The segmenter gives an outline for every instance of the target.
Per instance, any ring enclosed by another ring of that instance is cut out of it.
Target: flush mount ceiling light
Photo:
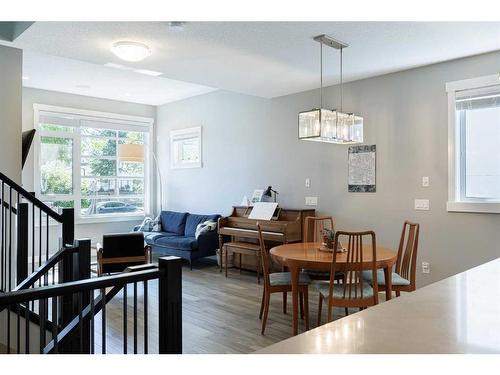
[[[186,23],[187,22],[181,21],[170,21],[172,22],[168,22],[168,25],[171,30],[175,32],[180,32],[184,31],[184,27]]]
[[[315,141],[339,144],[350,144],[363,143],[363,118],[352,113],[343,113],[343,67],[342,62],[343,49],[349,45],[326,35],[320,35],[313,38],[316,41],[320,43],[320,107],[315,109],[299,113],[299,140]],[[323,108],[323,45],[324,45],[340,50],[340,110],[332,110]]]
[[[137,42],[125,41],[121,41],[113,44],[111,50],[117,57],[123,60],[133,62],[137,62],[142,60],[148,57],[152,53],[150,48],[146,45],[142,43]]]

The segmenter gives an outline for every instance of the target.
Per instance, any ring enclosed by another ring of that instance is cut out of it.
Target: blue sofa
[[[183,212],[166,211],[162,211],[160,217],[162,228],[162,232],[144,232],[145,241],[151,248],[153,252],[163,256],[168,255],[178,256],[189,261],[192,270],[192,262],[200,258],[215,255],[218,247],[218,235],[216,230],[201,234],[196,240],[195,236],[195,232],[198,225],[208,220],[217,222],[220,217],[218,214],[208,215],[200,215]]]

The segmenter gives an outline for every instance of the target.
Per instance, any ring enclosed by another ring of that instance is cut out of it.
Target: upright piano
[[[258,233],[256,224],[260,223],[264,239],[269,247],[286,243],[301,242],[303,237],[304,219],[309,216],[315,216],[315,209],[293,209],[277,208],[275,215],[272,220],[264,220],[248,219],[253,207],[234,206],[231,215],[226,217],[220,218],[218,223],[219,245],[220,265],[222,270],[224,261],[223,257],[224,253],[230,252],[239,255],[238,259],[234,256],[233,263],[241,268],[256,270],[258,281],[259,279],[258,238]],[[242,255],[253,255],[242,260]]]

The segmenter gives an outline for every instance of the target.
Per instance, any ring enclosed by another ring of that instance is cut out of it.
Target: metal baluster
[[[0,265],[1,269],[1,290],[4,291],[5,285],[4,278],[5,280],[5,223],[5,214],[4,203],[5,205],[4,196],[4,183],[2,180],[1,191],[1,220],[2,224],[1,229],[1,261]]]
[[[11,306],[10,304],[6,310],[7,312],[7,354],[10,354],[10,330],[11,312]]]
[[[29,346],[30,328],[29,309],[29,301],[27,301],[25,305],[25,353],[28,354],[29,354]]]
[[[13,208],[12,201],[12,187],[9,187],[9,222],[10,220],[9,229],[9,261],[8,265],[9,269],[8,275],[8,291],[12,291],[12,206]]]
[[[35,266],[35,206],[36,205],[32,204],[32,272],[34,272]]]
[[[46,326],[48,303],[47,305],[48,300],[46,299],[42,299],[38,301],[39,305],[40,328],[39,332],[40,334],[40,353],[42,353],[44,348],[46,344]]]
[[[106,354],[106,305],[105,288],[101,289],[101,299],[102,303],[101,316],[101,322],[102,326],[101,330],[102,340],[102,354]]]
[[[91,291],[90,310],[90,328],[91,332],[90,341],[90,354],[94,354],[95,348],[94,324],[95,322],[95,315],[94,294],[94,290]]]
[[[83,353],[83,316],[82,312],[83,308],[83,292],[79,292],[81,293],[78,293],[78,307],[79,315],[78,313],[79,321],[79,337],[80,353]]]
[[[144,335],[143,333],[144,339],[144,354],[148,354],[148,282],[146,279],[144,282],[144,292],[143,290],[144,298]]]
[[[134,292],[133,301],[133,325],[134,345],[134,354],[137,354],[137,284],[138,283],[134,282],[133,287],[133,294]]]
[[[123,334],[124,338],[123,340],[124,350],[123,348],[124,354],[127,354],[127,284],[125,284],[123,288]]]
[[[55,296],[53,297],[52,298],[52,338],[54,342],[54,353],[58,353],[58,345],[59,345],[57,336],[58,334],[58,321],[57,314],[57,298],[59,298]]]
[[[42,262],[42,211],[39,207],[39,261],[38,266],[41,266]],[[39,286],[41,286],[41,277],[39,280]]]
[[[16,334],[17,333],[16,352],[18,354],[20,354],[21,351],[20,346],[20,340],[21,342],[20,335],[21,337],[20,330],[20,305],[18,302],[16,305],[17,324],[16,328],[17,328]]]
[[[46,214],[46,262],[49,258],[49,216],[50,215]],[[49,283],[49,273],[50,271],[49,270],[45,273],[44,278],[44,285],[46,285],[46,287]]]

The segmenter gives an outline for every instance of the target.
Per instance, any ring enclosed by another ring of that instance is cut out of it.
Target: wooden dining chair
[[[338,255],[332,257],[332,262],[329,282],[320,281],[315,284],[319,293],[319,301],[317,323],[318,327],[321,323],[321,315],[323,300],[327,301],[328,305],[328,321],[332,320],[332,310],[334,306],[346,308],[346,314],[348,308],[359,308],[361,309],[378,304],[378,285],[376,282],[372,286],[362,278],[362,272],[366,266],[363,262],[364,256],[366,251],[371,251],[370,271],[373,276],[373,280],[377,280],[376,255],[376,240],[374,231],[358,232],[350,232],[338,231],[335,236],[334,246],[335,250],[341,238],[347,247],[345,256],[346,260],[345,266],[341,269],[337,264],[336,259]],[[343,271],[344,277],[343,283],[335,283],[335,273],[339,271]],[[364,246],[363,239],[367,237],[371,240],[371,249],[367,250]]]
[[[266,249],[262,233],[260,224],[257,223],[260,251],[261,262],[263,274],[264,282],[263,292],[259,319],[262,319],[261,334],[264,335],[267,320],[270,302],[270,297],[272,293],[287,293],[292,291],[291,272],[278,272],[270,273],[270,262],[269,255]],[[301,272],[299,275],[299,289],[301,317],[305,318],[306,331],[309,329],[309,317],[308,294],[308,287],[310,283],[310,279],[306,272]],[[282,309],[286,312],[285,305]],[[283,302],[286,303],[285,299]]]
[[[323,238],[323,233],[324,229],[334,230],[334,222],[332,216],[327,216],[317,217],[309,216],[304,219],[303,238],[303,242],[322,242]]]
[[[403,225],[398,251],[395,272],[392,272],[392,289],[399,297],[401,292],[413,292],[416,288],[416,265],[420,225],[406,220]],[[377,275],[378,291],[385,291],[385,276],[383,270],[378,270]],[[372,275],[367,272],[363,272],[363,278],[372,284]]]
[[[315,217],[307,216],[304,221],[303,236],[303,242],[323,242],[323,233],[324,229],[328,229],[334,231],[334,221],[331,216]],[[321,271],[315,270],[304,270],[304,272],[307,272],[311,280],[330,280],[330,272]],[[338,271],[335,280],[339,281],[343,279],[343,274]]]

